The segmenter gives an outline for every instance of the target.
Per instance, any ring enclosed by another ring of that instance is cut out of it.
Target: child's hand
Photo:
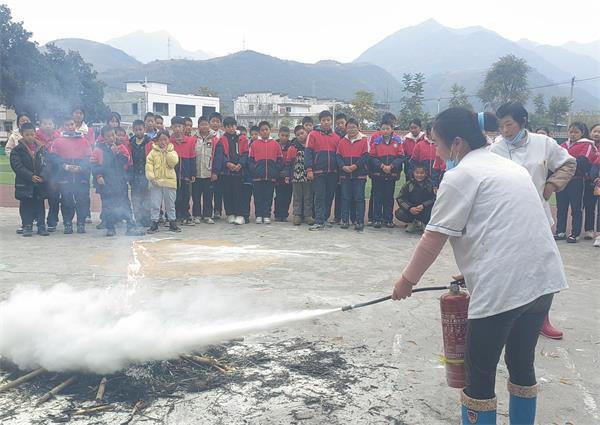
[[[97,183],[102,186],[106,185],[105,184],[105,181],[103,177],[101,176],[97,178]]]
[[[343,165],[342,170],[347,173],[351,173],[352,171],[352,170],[351,166],[344,166]]]
[[[310,181],[314,180],[314,174],[312,170],[308,171],[307,172],[307,179]]]
[[[290,183],[290,179],[289,177],[285,177],[284,182],[285,180],[285,184],[289,184]]]
[[[409,212],[413,215],[418,215],[420,211],[417,207],[411,207],[409,210]]]
[[[432,190],[434,195],[437,194],[438,189],[437,187],[433,187]]]
[[[156,180],[151,180],[151,184],[156,187],[157,185],[158,187],[158,181]]]
[[[242,168],[242,165],[241,164],[237,164],[235,167],[235,170],[233,171],[240,172]]]
[[[40,176],[34,175],[32,177],[32,182],[37,183],[41,183],[43,180]]]
[[[195,175],[194,177],[193,175],[190,179],[191,183],[194,183],[196,179]]]
[[[422,212],[424,208],[425,207],[421,204],[415,207],[419,212]]]
[[[236,169],[236,165],[230,162],[227,162],[226,164],[227,168],[231,171],[235,171]]]
[[[211,177],[211,181],[213,181],[213,182],[218,180],[218,178],[217,174],[212,174]]]
[[[112,144],[114,145],[111,145],[111,151],[116,154],[117,152],[118,154],[118,146],[116,144]]]
[[[549,183],[545,184],[543,192],[543,197],[546,201],[549,200],[552,194],[555,190],[555,187],[551,184],[547,184]]]

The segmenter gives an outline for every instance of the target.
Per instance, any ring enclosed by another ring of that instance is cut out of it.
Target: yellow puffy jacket
[[[163,150],[154,142],[152,148],[146,159],[145,173],[149,182],[156,181],[159,187],[177,188],[177,180],[175,171],[175,167],[179,160],[177,152],[174,149],[174,147],[170,142],[165,150]]]

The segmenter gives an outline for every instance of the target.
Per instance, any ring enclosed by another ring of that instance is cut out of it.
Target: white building
[[[3,146],[7,142],[8,138],[13,130],[17,128],[16,118],[17,116],[14,110],[10,109],[3,105],[0,105],[0,142]]]
[[[126,83],[126,92],[106,93],[104,100],[111,110],[120,114],[123,122],[130,123],[136,119],[142,119],[148,111],[162,116],[166,127],[170,125],[171,118],[175,116],[191,117],[195,125],[199,116],[207,116],[211,113],[219,110],[219,97],[214,97],[172,93],[168,93],[168,84],[159,82],[145,81],[131,81]]]
[[[291,97],[286,94],[267,92],[250,92],[237,97],[234,101],[234,114],[239,125],[243,125],[249,127],[257,124],[263,120],[269,121],[274,128],[278,128],[282,125],[286,125],[292,127],[299,124],[304,116],[309,116],[314,117],[324,110],[345,105],[344,103],[331,99],[319,99],[315,97],[307,97],[303,96]]]

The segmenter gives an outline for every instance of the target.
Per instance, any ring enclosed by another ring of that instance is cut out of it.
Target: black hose
[[[383,302],[389,300],[393,297],[389,295],[384,297],[361,303],[349,305],[341,307],[341,311],[347,311],[358,308],[375,304]],[[412,293],[430,291],[444,290],[449,289],[451,285],[455,285],[464,286],[465,284],[463,280],[451,282],[449,286],[439,286],[425,287],[413,289]]]

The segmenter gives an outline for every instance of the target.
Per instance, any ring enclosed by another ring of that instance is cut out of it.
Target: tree
[[[198,91],[197,94],[198,96],[217,97],[218,97],[218,92],[215,91],[206,86],[202,86]]]
[[[514,101],[524,103],[528,100],[529,94],[527,75],[531,69],[527,64],[525,60],[510,54],[500,58],[497,62],[495,62],[487,73],[483,85],[479,91],[478,95],[485,107],[495,110],[500,106],[508,102]]]
[[[535,114],[540,116],[544,116],[547,112],[546,108],[544,95],[540,93],[541,94],[537,94],[533,99],[533,102],[535,106]]]
[[[454,83],[451,88],[451,98],[449,102],[449,107],[459,107],[466,108],[473,111],[473,106],[468,100],[465,87],[456,83]]]
[[[548,117],[556,129],[557,127],[564,119],[569,110],[569,99],[564,96],[552,96],[548,108]]]
[[[66,53],[53,45],[48,46],[45,53],[40,53],[35,42],[30,41],[31,33],[24,29],[22,22],[13,22],[10,10],[6,5],[0,5],[0,29],[2,36],[0,49],[0,103],[21,112],[36,114],[47,112],[57,115],[70,114],[73,107],[78,106],[86,110],[86,121],[104,120],[109,109],[103,104],[103,83],[96,79],[96,73],[81,57],[77,52],[70,51]]]
[[[427,122],[429,116],[423,111],[424,95],[423,97],[425,80],[424,74],[420,73],[416,73],[413,75],[409,73],[405,73],[402,78],[403,90],[404,95],[401,99],[401,107],[398,119],[398,124],[404,128],[408,127],[409,122],[414,118],[419,118]]]
[[[366,123],[374,121],[376,117],[376,111],[374,103],[374,95],[373,93],[363,89],[356,90],[355,96],[351,103],[354,117],[358,120],[359,124],[362,125]]]

